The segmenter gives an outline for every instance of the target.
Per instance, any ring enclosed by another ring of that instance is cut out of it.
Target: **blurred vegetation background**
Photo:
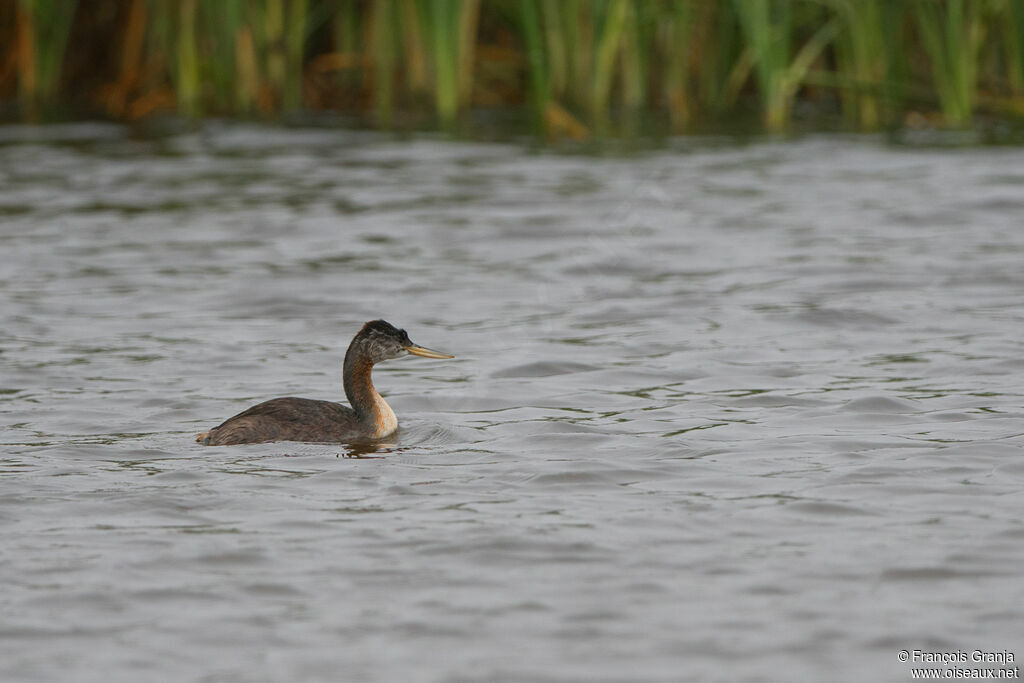
[[[850,129],[871,130],[917,121],[936,126],[967,127],[979,115],[1013,119],[1024,114],[1024,0],[0,0],[0,118],[35,121],[100,115],[123,121],[163,114],[275,118],[303,111],[338,111],[358,116],[372,125],[452,128],[465,123],[468,111],[527,111],[536,129],[548,135],[580,138],[621,132],[641,121],[656,121],[667,131],[682,132],[733,116],[754,113],[767,131],[783,131],[796,117],[828,114]]]

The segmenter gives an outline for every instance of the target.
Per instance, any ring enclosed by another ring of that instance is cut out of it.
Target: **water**
[[[388,138],[366,133],[211,125],[198,134],[139,141],[118,127],[6,128],[0,151],[0,413],[0,679],[14,681],[910,681],[897,651],[1007,650],[1023,658],[1024,469],[1024,267],[1024,160],[1019,149],[894,149],[873,138],[822,137],[742,145],[712,138],[677,142],[663,150],[623,156],[540,153],[512,145]],[[284,394],[341,400],[340,358],[361,322],[380,317],[406,328],[415,342],[458,355],[452,362],[406,358],[379,366],[374,376],[404,425],[396,438],[373,451],[288,443],[214,448],[195,445],[192,436],[255,402]]]

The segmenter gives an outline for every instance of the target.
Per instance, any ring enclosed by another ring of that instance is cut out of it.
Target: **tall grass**
[[[671,9],[671,14],[659,25],[660,39],[660,48],[664,55],[662,85],[665,101],[673,128],[682,129],[692,120],[695,114],[695,106],[692,101],[693,89],[689,84],[692,79],[690,65],[696,39],[695,29],[697,25],[696,10],[693,3],[681,2],[675,4]]]
[[[1007,8],[1005,20],[1001,22],[1003,30],[1001,38],[1006,66],[1008,81],[1013,93],[1019,95],[1024,94],[1024,3],[1014,0],[1007,0]]]
[[[922,42],[930,60],[934,85],[945,116],[952,124],[961,125],[969,123],[973,115],[977,86],[977,71],[979,52],[986,28],[981,19],[981,13],[987,4],[986,0],[948,0],[943,3],[923,0],[914,4],[915,16]]]
[[[372,85],[374,96],[374,109],[378,124],[387,127],[391,125],[394,103],[394,75],[397,62],[398,41],[393,30],[395,7],[395,0],[379,0],[373,4],[369,19],[371,27],[371,51],[374,68]]]
[[[273,117],[302,109],[337,109],[369,115],[378,126],[393,126],[397,112],[450,130],[476,106],[527,106],[539,131],[577,137],[613,133],[643,114],[679,131],[747,112],[758,112],[766,130],[782,131],[792,124],[797,101],[816,103],[799,111],[839,111],[849,126],[869,130],[898,123],[912,111],[942,125],[967,126],[981,110],[1024,113],[1024,0],[216,0],[114,0],[105,14],[78,0],[0,0],[0,101],[11,100],[26,119],[63,107],[84,113],[98,105],[114,118],[132,118],[170,110],[187,117],[225,115]]]
[[[40,104],[52,104],[57,98],[62,63],[65,56],[69,33],[76,10],[77,0],[18,0],[15,8],[16,16],[16,39],[13,43],[18,66],[18,95],[28,117],[33,119]]]
[[[839,90],[846,118],[853,123],[867,129],[873,129],[881,125],[886,117],[886,103],[896,98],[886,91],[890,80],[890,66],[897,57],[899,29],[902,10],[900,4],[885,0],[844,0],[837,4],[841,27],[835,43],[836,71],[843,84]]]

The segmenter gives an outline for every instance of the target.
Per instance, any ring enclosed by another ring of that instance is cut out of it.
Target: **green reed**
[[[303,60],[304,49],[307,33],[307,22],[308,0],[289,0],[286,20],[286,29],[284,35],[285,66],[286,74],[281,85],[282,99],[282,108],[286,111],[298,110],[302,106]]]
[[[193,117],[199,113],[201,105],[200,100],[201,80],[199,70],[199,60],[196,34],[197,0],[180,0],[178,4],[178,18],[176,42],[177,89],[179,107],[183,114]]]
[[[540,17],[540,7],[550,5],[542,0],[521,0],[521,10],[520,14],[527,58],[527,69],[529,76],[532,108],[536,126],[543,127],[543,116],[547,109],[551,95],[552,75],[558,79],[557,84],[560,90],[564,90],[566,82],[563,61],[560,69],[551,67],[549,62],[556,62],[564,56],[562,46],[556,44],[554,52],[550,47],[545,50]]]
[[[397,112],[429,114],[443,129],[452,129],[468,110],[486,103],[525,104],[539,128],[551,135],[600,135],[630,126],[639,112],[661,117],[677,132],[756,107],[767,130],[784,130],[792,121],[796,101],[833,102],[850,126],[870,130],[895,123],[912,109],[951,126],[968,125],[979,110],[1024,113],[1024,0],[217,0],[119,0],[129,11],[110,12],[97,20],[74,0],[15,0],[6,11],[0,1],[0,66],[0,97],[14,97],[27,117],[41,104],[103,107],[112,117],[144,115],[172,106],[181,115],[276,115],[308,108],[339,108],[370,114],[379,126],[391,126]],[[118,79],[82,95],[75,86],[82,76],[111,73]],[[85,45],[91,40],[103,47],[85,51],[95,63],[68,56],[68,44]]]
[[[1024,93],[1024,3],[1014,0],[1007,0],[1006,7],[1006,20],[1001,23],[1003,30],[1001,38],[1005,56],[1008,82],[1013,93],[1019,95]]]
[[[810,26],[819,26],[799,48],[795,47],[797,30],[794,13],[798,6],[788,0],[734,0],[741,27],[746,38],[747,48],[754,65],[761,99],[765,125],[769,130],[778,131],[786,128],[797,92],[804,83],[809,70],[829,45],[839,30],[839,17],[818,14],[816,8],[804,7],[818,17],[805,23]]]
[[[28,117],[33,118],[40,104],[53,104],[57,98],[62,66],[67,48],[69,34],[77,6],[77,0],[18,0],[15,10],[17,31],[17,39],[14,43],[18,65],[18,95]]]
[[[205,29],[200,29],[209,51],[208,58],[204,60],[205,76],[198,77],[210,84],[210,91],[206,98],[214,110],[223,111],[234,109],[243,114],[252,110],[255,102],[254,75],[255,47],[252,43],[251,31],[246,37],[247,24],[244,0],[220,0],[216,4],[205,2],[198,4],[198,13],[194,20]]]
[[[458,51],[460,44],[457,35],[460,8],[463,4],[455,0],[433,0],[426,5],[426,16],[429,27],[430,43],[433,58],[435,106],[442,124],[447,127],[453,124],[458,113],[459,106],[458,77],[459,69]]]
[[[393,0],[378,0],[372,7],[372,12],[370,17],[371,35],[370,51],[374,68],[372,85],[374,97],[374,110],[378,124],[387,127],[391,125],[394,106],[394,74],[397,61],[398,45],[393,31],[395,4]]]
[[[878,128],[886,118],[885,110],[896,100],[891,85],[891,66],[897,60],[896,49],[905,11],[904,3],[887,0],[844,0],[836,4],[842,25],[835,42],[836,70],[835,83],[842,85],[838,89],[842,102],[842,109],[847,119],[863,129]]]
[[[717,3],[697,3],[695,26],[691,31],[695,44],[691,54],[700,55],[693,79],[697,94],[695,100],[703,114],[710,117],[717,117],[727,112],[735,106],[739,92],[748,78],[753,65],[749,52],[744,49],[732,1]]]
[[[922,0],[914,4],[915,16],[922,43],[930,59],[933,81],[944,115],[953,125],[965,125],[971,121],[976,94],[978,57],[986,27],[980,19],[986,0],[948,0],[944,3]]]
[[[662,85],[666,106],[670,116],[672,127],[678,130],[689,124],[695,115],[695,108],[692,98],[690,59],[694,49],[696,20],[696,9],[693,3],[676,3],[671,9],[671,13],[661,25],[659,49],[664,55]]]

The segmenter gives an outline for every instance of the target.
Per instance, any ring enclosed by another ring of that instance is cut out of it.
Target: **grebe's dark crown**
[[[397,328],[386,321],[379,319],[365,323],[359,334],[361,336],[380,335],[394,339],[407,345],[412,344],[407,333],[404,329]]]

